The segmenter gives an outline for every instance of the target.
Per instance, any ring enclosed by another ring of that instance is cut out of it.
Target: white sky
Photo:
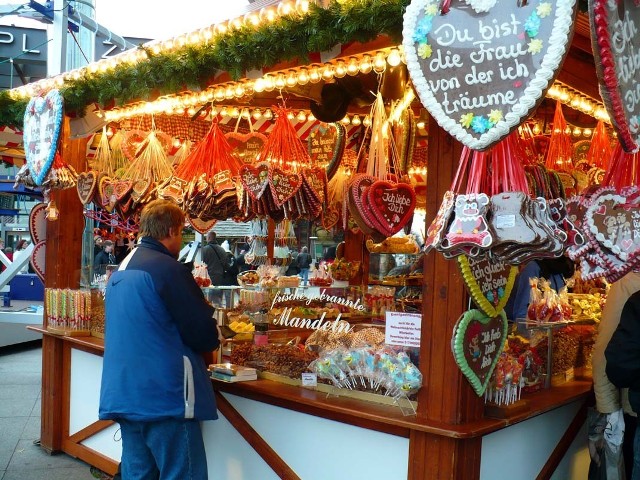
[[[154,39],[162,39],[172,37],[204,27],[223,20],[241,15],[249,2],[245,0],[180,0],[176,1],[160,0],[95,0],[96,10],[96,21],[116,34],[123,36]],[[13,16],[0,18],[0,24],[39,28],[44,24],[32,20]],[[0,0],[0,6],[28,4],[28,0]],[[35,0],[44,5],[46,0]]]

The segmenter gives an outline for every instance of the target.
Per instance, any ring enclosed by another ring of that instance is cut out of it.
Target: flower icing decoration
[[[531,39],[537,36],[541,25],[541,20],[537,13],[533,12],[526,21],[524,25],[524,29],[527,34]]]
[[[472,113],[462,114],[460,121],[461,125],[466,128],[470,128],[471,125],[473,121],[474,117]]]
[[[545,18],[551,14],[552,10],[552,5],[548,2],[544,2],[539,4],[536,11],[539,17],[541,18]]]
[[[533,39],[528,45],[528,52],[532,54],[537,54],[541,52],[543,47],[543,43],[541,40],[537,39]]]
[[[436,5],[434,4],[430,4],[425,7],[425,15],[433,17],[434,16],[438,13],[438,9]]]
[[[492,126],[490,121],[483,116],[477,116],[472,119],[471,127],[475,133],[484,133]]]
[[[425,43],[420,43],[417,51],[419,56],[424,59],[431,57],[432,53],[432,48],[429,44]]]
[[[496,124],[497,123],[503,119],[503,115],[502,111],[495,109],[491,111],[489,115],[489,120],[492,124]]]

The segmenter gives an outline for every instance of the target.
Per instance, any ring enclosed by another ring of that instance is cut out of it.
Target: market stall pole
[[[59,211],[58,221],[47,221],[45,288],[77,288],[80,281],[80,262],[82,255],[82,236],[84,225],[83,209],[75,189],[57,190],[52,197]],[[61,338],[49,335],[43,335],[42,380],[42,391],[41,446],[50,453],[61,450],[66,414],[62,399],[69,397],[63,392],[68,386],[69,372],[63,359],[65,342]],[[77,171],[81,171],[85,168],[87,139],[70,140],[69,135],[69,118],[65,117],[63,126],[60,149],[63,159]],[[47,305],[45,305],[44,326],[46,330]]]

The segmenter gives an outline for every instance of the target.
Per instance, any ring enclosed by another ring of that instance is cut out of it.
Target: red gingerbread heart
[[[277,207],[280,208],[298,192],[302,184],[302,178],[298,173],[286,172],[278,168],[273,168],[269,173],[269,180],[268,180],[273,200]]]
[[[247,134],[243,134],[235,132],[231,132],[224,135],[232,149],[232,155],[242,162],[242,164],[252,164],[256,162],[260,153],[262,150],[267,138],[264,134],[257,132],[252,132]]]
[[[330,230],[337,225],[340,219],[340,212],[337,208],[333,207],[329,207],[329,208],[325,210],[322,214],[322,225],[325,230]]]
[[[366,194],[367,189],[376,181],[375,177],[365,174],[356,174],[349,184],[347,189],[348,199],[348,207],[352,218],[363,233],[372,237],[376,243],[380,243],[386,236],[380,233],[375,222],[375,218],[372,213],[367,207]]]
[[[609,0],[592,0],[589,7],[591,31],[594,46],[593,50],[596,69],[600,82],[603,100],[617,132],[619,140],[625,151],[634,153],[640,146],[640,103],[637,98],[638,72],[637,62],[633,62],[640,48],[640,36],[636,33],[640,24],[640,4],[635,0],[620,0],[613,2]]]
[[[308,190],[308,191],[320,204],[324,204],[326,199],[327,177],[324,170],[318,167],[314,168],[305,169],[302,174],[304,185]]]
[[[404,183],[393,184],[385,181],[377,181],[368,188],[367,197],[369,201],[369,207],[378,223],[382,228],[381,232],[387,236],[392,236],[403,228],[412,218],[416,201],[414,189],[411,185]]]
[[[192,227],[198,232],[203,235],[207,233],[218,221],[214,219],[208,221],[204,221],[197,217],[187,216],[187,220]]]
[[[264,163],[260,163],[255,167],[248,165],[244,165],[240,168],[239,173],[240,179],[243,186],[246,191],[253,200],[259,200],[263,194],[268,184],[269,172],[268,164]]]

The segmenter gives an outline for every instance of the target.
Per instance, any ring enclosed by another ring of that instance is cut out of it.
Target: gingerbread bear
[[[483,248],[489,247],[492,243],[493,237],[487,223],[485,216],[489,202],[489,197],[485,194],[459,194],[456,198],[454,212],[454,218],[450,226],[446,235],[446,248],[466,246],[475,246]]]

